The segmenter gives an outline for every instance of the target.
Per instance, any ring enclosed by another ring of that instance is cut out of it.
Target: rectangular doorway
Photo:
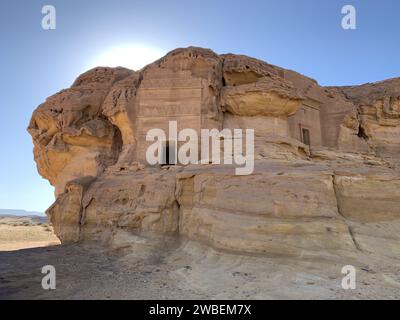
[[[309,146],[311,145],[310,136],[310,130],[306,128],[301,127],[301,131],[302,141],[303,143]]]

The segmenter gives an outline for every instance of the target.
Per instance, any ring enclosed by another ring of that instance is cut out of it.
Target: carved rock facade
[[[394,244],[385,249],[390,256],[396,256],[400,251],[396,244],[400,237],[400,78],[354,87],[322,87],[314,80],[292,71],[286,70],[249,57],[230,54],[218,55],[210,50],[192,47],[184,49],[177,49],[137,72],[121,68],[95,68],[80,76],[71,87],[49,98],[34,111],[28,130],[34,141],[34,154],[39,173],[55,187],[57,199],[47,212],[62,243],[94,240],[118,246],[130,245],[121,242],[120,234],[169,236],[205,242],[213,247],[241,252],[289,255],[348,253],[358,250],[366,252],[381,252],[386,240]],[[147,166],[145,152],[150,143],[145,138],[149,129],[158,128],[168,131],[169,120],[177,121],[178,129],[191,128],[198,132],[202,129],[255,129],[255,171],[250,176],[235,176],[232,165]]]

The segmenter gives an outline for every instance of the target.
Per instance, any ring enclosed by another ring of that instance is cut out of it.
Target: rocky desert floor
[[[198,243],[176,239],[158,242],[138,236],[135,246],[110,250],[92,245],[59,245],[0,252],[0,299],[242,299],[400,299],[400,262],[376,259],[361,254],[347,258],[332,256],[324,256],[289,258],[274,256],[258,256],[234,254],[229,252],[218,251]],[[353,290],[343,290],[341,286],[342,277],[341,270],[343,265],[353,264],[357,271],[357,288]],[[44,265],[53,265],[56,269],[56,290],[44,290],[41,286],[42,275],[41,270]]]

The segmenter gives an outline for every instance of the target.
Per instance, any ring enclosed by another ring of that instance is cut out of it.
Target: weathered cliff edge
[[[315,81],[295,72],[283,69],[249,57],[231,54],[218,55],[210,50],[191,47],[172,51],[159,60],[137,72],[121,68],[95,68],[78,77],[71,87],[50,97],[34,111],[28,130],[33,139],[35,160],[40,174],[55,187],[57,199],[47,212],[61,243],[96,241],[118,248],[127,247],[142,237],[189,239],[202,242],[216,248],[240,252],[294,256],[348,254],[358,251],[398,258],[400,250],[400,78],[353,87],[322,87]],[[255,171],[249,176],[236,176],[231,165],[198,165],[150,167],[143,160],[146,145],[143,141],[147,127],[178,118],[178,126],[195,128],[255,128]],[[304,128],[312,140],[303,135]]]

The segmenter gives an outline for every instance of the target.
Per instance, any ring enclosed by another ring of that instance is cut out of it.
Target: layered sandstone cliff
[[[35,159],[39,173],[55,187],[57,199],[47,212],[62,243],[95,240],[116,246],[127,246],[139,236],[171,237],[200,241],[214,247],[240,252],[287,255],[344,254],[360,251],[396,257],[400,252],[400,78],[354,87],[322,87],[314,80],[292,71],[283,69],[249,57],[230,54],[218,55],[210,50],[192,47],[185,49],[177,49],[139,71],[133,71],[122,68],[95,68],[78,77],[71,87],[52,96],[34,111],[28,130],[33,139]],[[178,129],[254,129],[255,170],[251,175],[237,176],[232,165],[198,164],[167,166],[149,166],[144,156],[147,148],[146,133],[151,128],[167,129],[170,120],[177,121]]]

